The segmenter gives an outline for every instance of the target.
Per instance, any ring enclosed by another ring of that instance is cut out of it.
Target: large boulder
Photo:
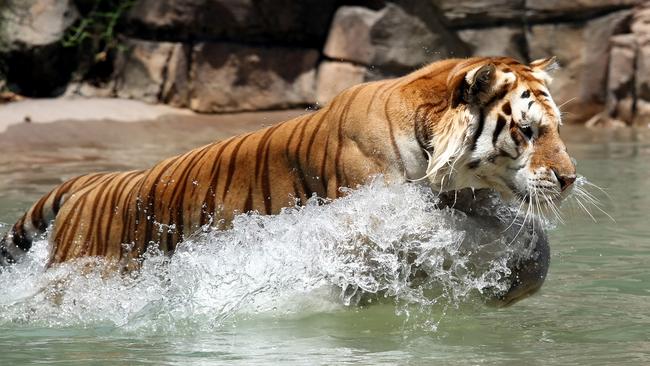
[[[181,41],[194,40],[224,40],[242,42],[272,42],[284,44],[306,45],[320,48],[326,36],[328,27],[336,7],[337,2],[333,0],[303,0],[299,1],[289,0],[138,0],[130,10],[127,16],[126,30],[130,35],[159,40]]]
[[[48,96],[63,92],[65,85],[69,80],[75,67],[75,53],[73,49],[64,49],[60,42],[66,31],[78,18],[78,11],[71,0],[5,0],[0,7],[0,69],[0,74],[5,74],[7,79],[7,87],[19,93],[32,96]]]
[[[355,6],[342,6],[336,13],[324,49],[324,54],[331,59],[372,66],[389,73],[403,73],[437,60],[455,56],[460,57],[469,55],[469,49],[454,33],[443,27],[433,6],[427,2],[407,1],[399,1],[395,3],[388,3],[383,8],[376,10]]]
[[[201,112],[227,112],[285,108],[308,105],[315,103],[315,73],[319,54],[316,50],[276,47],[271,48],[255,47],[225,43],[199,43],[194,47],[192,57],[189,105],[191,109]]]

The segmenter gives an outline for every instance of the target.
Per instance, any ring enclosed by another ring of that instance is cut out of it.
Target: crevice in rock
[[[157,94],[157,100],[164,103],[166,98],[165,97],[165,90],[167,89],[168,85],[167,85],[169,77],[168,78],[169,69],[169,65],[173,56],[174,52],[174,47],[171,47],[166,56],[165,62],[162,70],[161,71],[161,81],[158,93]]]

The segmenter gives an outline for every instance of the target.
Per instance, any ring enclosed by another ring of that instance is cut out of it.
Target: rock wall
[[[56,95],[113,96],[190,108],[199,112],[212,113],[285,108],[325,104],[342,89],[361,82],[402,75],[435,60],[476,55],[509,55],[524,61],[556,55],[562,67],[551,86],[555,99],[566,113],[566,121],[584,121],[597,114],[598,122],[616,120],[626,124],[646,124],[650,122],[650,52],[648,8],[642,0],[354,0],[136,0],[115,27],[120,46],[107,59],[108,70],[103,77],[79,73],[79,53],[62,47],[60,41],[66,29],[85,18],[90,0],[0,0],[0,76],[13,91],[30,96]]]

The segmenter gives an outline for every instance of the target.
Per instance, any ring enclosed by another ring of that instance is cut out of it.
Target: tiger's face
[[[576,168],[560,136],[561,115],[546,85],[551,81],[547,70],[554,66],[554,58],[534,62],[529,66],[514,62],[491,62],[472,68],[466,72],[458,88],[459,108],[463,108],[468,121],[464,152],[454,164],[456,186],[479,188],[491,188],[499,192],[506,200],[521,201],[539,206],[546,206],[563,200],[569,193],[576,178]]]

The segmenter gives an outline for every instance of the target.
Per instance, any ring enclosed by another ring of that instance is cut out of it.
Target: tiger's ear
[[[559,67],[556,56],[552,56],[547,58],[542,59],[538,59],[530,63],[530,67],[535,71],[540,71],[550,73],[558,69]]]
[[[494,86],[496,79],[496,66],[490,62],[489,64],[474,68],[466,73],[459,84],[456,91],[456,102],[461,102],[474,105],[483,105],[489,100],[490,100],[494,91]]]
[[[559,69],[559,65],[555,56],[550,57],[536,60],[530,63],[531,68],[536,77],[545,81],[546,84],[550,84],[552,81],[552,74],[555,70]]]

